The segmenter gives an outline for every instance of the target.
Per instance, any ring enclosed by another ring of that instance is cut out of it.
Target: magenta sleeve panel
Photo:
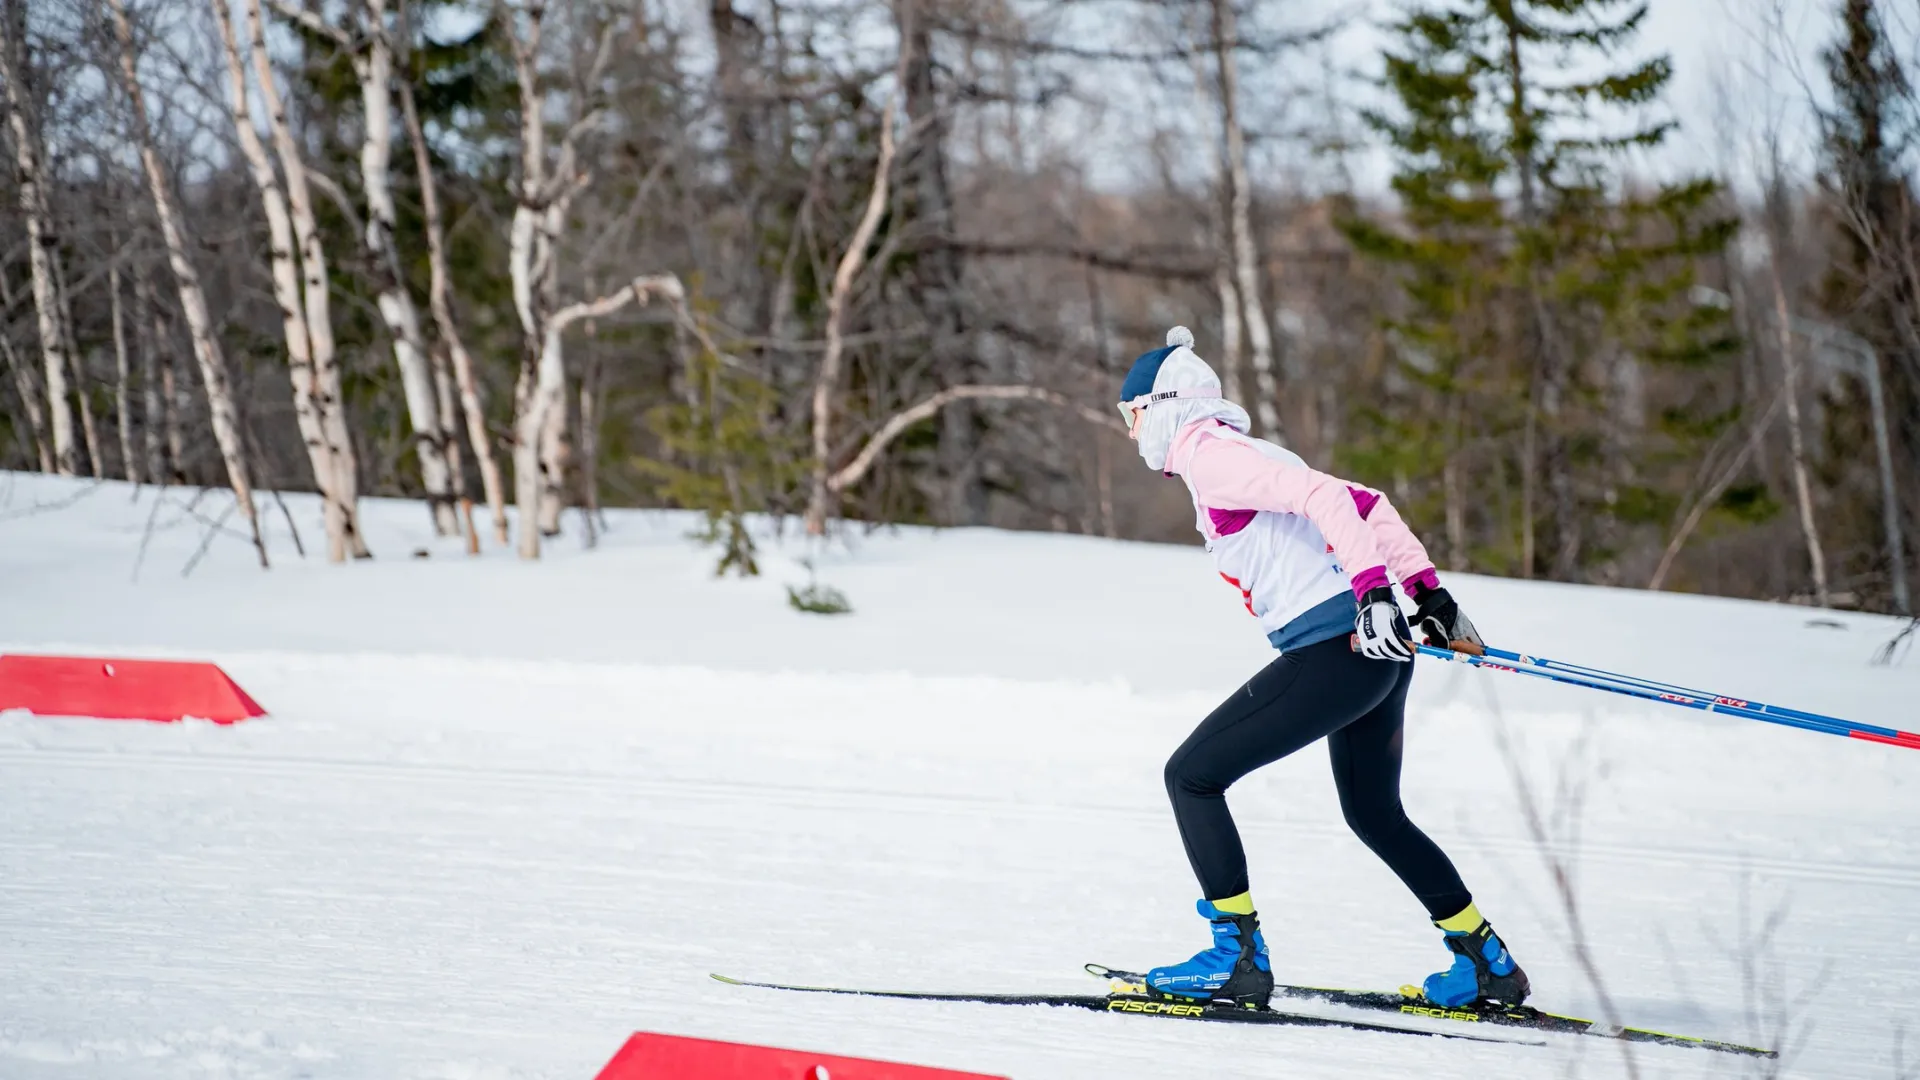
[[[1357,485],[1349,485],[1349,490],[1361,515],[1372,528],[1375,540],[1384,556],[1385,565],[1411,596],[1416,583],[1428,588],[1437,588],[1438,581],[1433,562],[1421,542],[1383,493]]]

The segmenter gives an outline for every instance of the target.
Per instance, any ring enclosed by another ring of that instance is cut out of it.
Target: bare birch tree
[[[361,122],[360,149],[360,189],[367,199],[360,238],[379,293],[374,300],[392,343],[420,467],[420,480],[426,490],[435,530],[445,537],[461,531],[454,509],[453,473],[448,457],[448,431],[442,427],[432,365],[420,327],[420,313],[400,268],[400,255],[394,243],[393,160],[393,40],[387,32],[387,0],[356,0],[351,6],[358,23],[351,32],[332,25],[313,13],[275,0],[275,9],[329,38],[344,51],[360,86]]]
[[[559,112],[558,91],[543,93],[539,82],[546,13],[545,0],[532,0],[518,16],[509,15],[520,106],[520,176],[515,190],[516,204],[510,229],[509,268],[515,307],[522,327],[525,350],[515,390],[514,452],[516,497],[521,534],[518,552],[525,558],[539,557],[538,533],[556,534],[565,487],[564,407],[565,369],[560,365],[559,339],[547,326],[559,305],[559,245],[573,200],[586,188],[587,178],[579,167],[578,139],[599,119],[601,104],[583,97],[599,86],[611,58],[616,21],[609,19],[598,35],[585,76],[577,84],[588,89],[564,102],[570,119],[550,162],[545,133],[549,103]]]
[[[174,472],[165,453],[163,438],[168,429],[170,410],[162,398],[161,358],[168,346],[164,322],[143,260],[134,263],[134,284],[136,311],[139,318],[136,323],[144,332],[141,342],[141,361],[143,401],[143,451],[148,476],[155,484],[166,485],[174,480]]]
[[[292,220],[284,190],[255,128],[244,64],[227,0],[211,0],[210,5],[219,31],[227,75],[229,107],[242,153],[262,203],[269,230],[269,267],[275,301],[280,310],[283,335],[287,350],[296,420],[324,501],[329,503],[334,472],[314,395],[315,366],[299,273]],[[339,529],[340,514],[326,513],[330,559],[337,562],[346,559],[348,546]]]
[[[1798,353],[1795,347],[1791,310],[1781,270],[1783,222],[1774,221],[1769,229],[1769,270],[1782,370],[1782,394],[1785,407],[1790,459],[1799,521],[1807,552],[1816,604],[1825,608],[1830,602],[1825,558],[1813,505],[1799,395],[1800,374]]]
[[[296,418],[322,500],[330,561],[369,556],[359,524],[357,464],[346,420],[332,324],[326,253],[315,217],[305,161],[291,130],[284,103],[275,80],[265,40],[265,21],[259,0],[245,0],[250,56],[284,180],[284,195],[255,133],[246,85],[230,20],[219,0],[213,0],[227,56],[229,95],[242,148],[268,215],[274,264],[274,286],[289,352]],[[297,250],[299,280],[298,295],[284,276],[292,271]],[[294,243],[287,244],[274,219],[283,216]]]
[[[1246,401],[1241,380],[1240,352],[1243,336],[1240,302],[1231,267],[1230,244],[1222,244],[1220,266],[1215,270],[1214,283],[1222,314],[1221,324],[1222,330],[1220,365],[1224,396],[1236,402]]]
[[[57,325],[63,339],[62,351],[71,366],[72,386],[80,414],[82,434],[88,457],[88,471],[96,480],[104,477],[104,461],[97,425],[92,406],[87,367],[76,338],[72,304],[62,260],[55,253],[50,262],[59,314]]]
[[[124,478],[136,484],[142,483],[141,457],[134,450],[131,372],[125,333],[119,266],[117,260],[109,265],[109,291],[111,328],[115,357],[115,404],[119,443]]]
[[[549,430],[552,413],[564,410],[566,382],[563,349],[565,332],[576,322],[610,315],[632,302],[646,303],[656,295],[672,304],[677,317],[685,319],[685,290],[677,277],[669,274],[636,278],[620,290],[596,300],[572,304],[553,313],[544,320],[545,337],[525,401],[516,418],[515,445],[515,473],[517,504],[522,521],[518,549],[522,558],[538,558],[541,531],[527,526],[531,514],[535,511],[547,479],[537,459],[542,434]]]
[[[1238,109],[1238,70],[1235,52],[1239,39],[1233,0],[1212,0],[1213,46],[1217,57],[1224,156],[1224,174],[1228,195],[1228,230],[1231,243],[1235,289],[1250,350],[1255,396],[1253,415],[1257,436],[1278,440],[1284,437],[1278,413],[1278,391],[1271,334],[1262,299],[1258,261],[1251,221],[1251,182],[1248,174],[1245,133]]]
[[[1246,402],[1242,380],[1241,353],[1245,337],[1235,255],[1235,234],[1229,225],[1229,184],[1223,183],[1210,192],[1205,202],[1207,210],[1207,232],[1200,243],[1214,250],[1212,284],[1221,310],[1221,339],[1217,365],[1222,382],[1224,396],[1235,402]],[[1207,91],[1209,81],[1204,55],[1196,51],[1190,59],[1193,103],[1197,112],[1211,109]],[[1223,145],[1220,164],[1223,177],[1230,173]],[[1214,26],[1215,45],[1219,45],[1219,26]],[[1165,178],[1169,188],[1173,187],[1173,178],[1169,175]]]
[[[56,238],[46,198],[46,181],[37,133],[30,121],[26,87],[22,80],[25,67],[24,42],[16,39],[13,14],[0,11],[0,79],[5,85],[5,102],[13,144],[18,198],[26,226],[33,298],[40,342],[55,469],[61,475],[73,476],[77,471],[77,448],[68,397],[66,338],[55,282]]]
[[[904,77],[908,44],[903,34],[895,79],[880,110],[879,148],[868,198],[862,215],[837,264],[827,302],[825,346],[811,396],[813,464],[811,490],[805,516],[806,533],[816,537],[825,535],[830,500],[835,491],[831,484],[833,399],[839,384],[846,343],[845,326],[850,295],[887,205],[892,167],[897,147],[895,99]]]
[[[409,79],[402,78],[398,83],[403,118],[407,127],[418,177],[431,274],[429,300],[439,339],[450,360],[471,447],[476,460],[489,509],[496,542],[504,545],[508,540],[503,483],[485,424],[485,405],[472,360],[459,333],[452,309],[450,277],[435,176]],[[451,418],[447,430],[451,438]]]
[[[354,66],[361,85],[363,108],[363,140],[360,157],[362,184],[367,204],[364,243],[380,277],[379,309],[391,336],[427,494],[439,534],[454,535],[460,531],[455,508],[447,429],[443,429],[430,361],[421,328],[418,309],[404,280],[394,237],[396,216],[391,180],[393,50],[386,24],[386,0],[363,0],[359,7],[365,48],[354,53]]]
[[[1814,510],[1800,396],[1800,358],[1794,342],[1794,320],[1784,267],[1787,247],[1793,235],[1793,194],[1781,152],[1782,121],[1776,109],[1768,111],[1757,134],[1756,165],[1763,191],[1762,226],[1768,254],[1767,268],[1781,368],[1781,394],[1786,418],[1790,463],[1801,535],[1804,541],[1816,605],[1826,608],[1830,602],[1826,559]],[[1788,40],[1777,7],[1764,33],[1768,49],[1775,49]]]
[[[0,350],[15,386],[16,393],[22,404],[22,410],[28,422],[28,430],[24,435],[31,447],[41,471],[48,473],[54,473],[53,460],[45,439],[44,418],[38,398],[38,391],[28,371],[23,365],[11,343],[4,335],[0,335]]]
[[[41,471],[51,474],[56,472],[55,461],[46,437],[46,419],[41,407],[38,386],[34,379],[30,364],[20,358],[8,334],[0,326],[0,351],[8,366],[28,421],[32,445]],[[0,302],[10,309],[13,302],[12,292],[5,273],[0,271]]]
[[[187,458],[181,413],[182,395],[177,376],[179,354],[170,348],[161,358],[160,381],[164,437],[166,452],[166,473],[171,483],[184,485],[187,481],[186,468]]]
[[[248,524],[261,565],[269,565],[261,533],[248,466],[245,458],[224,354],[215,332],[198,273],[189,257],[169,182],[154,148],[143,91],[136,75],[134,34],[123,0],[108,0],[118,40],[122,88],[127,97],[135,137],[186,318],[209,405],[211,425],[237,505]]]

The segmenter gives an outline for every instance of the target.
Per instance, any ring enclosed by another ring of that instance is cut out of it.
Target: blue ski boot
[[[1151,969],[1147,974],[1146,982],[1150,995],[1230,1003],[1248,1007],[1265,1007],[1274,987],[1268,952],[1249,898],[1244,895],[1221,902],[1234,907],[1247,906],[1246,914],[1224,910],[1204,898],[1196,903],[1197,912],[1210,920],[1214,945],[1183,963]]]
[[[1469,904],[1461,913],[1435,924],[1445,933],[1444,942],[1455,957],[1449,970],[1429,975],[1422,986],[1425,997],[1434,1004],[1449,1008],[1461,1008],[1489,1002],[1512,1007],[1521,1005],[1530,992],[1527,976],[1514,960],[1503,943],[1473,905]]]

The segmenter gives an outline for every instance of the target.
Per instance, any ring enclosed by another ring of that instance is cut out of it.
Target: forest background
[[[0,0],[6,176],[0,187],[0,466],[232,493],[193,504],[272,562],[256,523],[284,489],[319,492],[326,512],[311,555],[345,561],[371,553],[357,526],[363,496],[418,498],[439,532],[529,556],[567,532],[592,545],[604,505],[703,510],[720,572],[754,573],[759,514],[818,536],[890,523],[1002,527],[1191,542],[1185,489],[1139,466],[1112,404],[1127,364],[1182,323],[1265,435],[1326,470],[1388,492],[1446,569],[1906,612],[1920,515],[1920,222],[1915,199],[1920,3],[1903,0],[1413,0],[1372,6],[1254,0]]]

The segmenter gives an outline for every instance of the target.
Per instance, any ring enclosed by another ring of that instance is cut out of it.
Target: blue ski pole
[[[1521,664],[1603,680],[1633,685],[1654,691],[1708,699],[1717,705],[1730,705],[1778,716],[1833,725],[1850,730],[1856,729],[1885,738],[1898,739],[1909,734],[1897,730],[1849,722],[1839,718],[1681,686],[1550,659],[1512,652],[1488,646],[1483,650],[1486,656]]]
[[[1842,719],[1717,695],[1571,664],[1562,664],[1490,647],[1483,651],[1460,642],[1462,649],[1444,649],[1422,644],[1414,646],[1421,655],[1542,678],[1573,685],[1608,691],[1644,700],[1659,701],[1706,712],[1714,712],[1787,726],[1920,750],[1920,734],[1846,721]]]

